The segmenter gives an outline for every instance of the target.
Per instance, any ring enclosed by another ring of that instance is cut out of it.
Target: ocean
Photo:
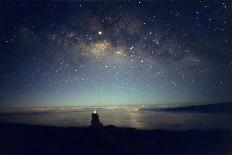
[[[143,108],[136,106],[108,106],[106,107],[101,107],[96,109],[99,115],[100,119],[104,126],[113,125],[119,127],[123,127],[149,130],[152,129],[180,130],[197,129],[227,129],[232,130],[232,124],[230,120],[232,117],[232,113],[213,113],[207,112],[171,111],[153,110],[153,108],[149,109],[149,107]],[[91,117],[93,110],[92,108],[70,107],[72,108],[47,108],[25,109],[16,111],[0,111],[0,121],[3,122],[25,124],[29,124],[47,126],[70,127],[87,127],[90,125]]]

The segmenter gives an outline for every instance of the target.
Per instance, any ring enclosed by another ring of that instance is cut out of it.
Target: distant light
[[[98,31],[98,34],[101,35],[102,35],[102,31]]]
[[[97,113],[95,109],[93,113],[96,114]]]
[[[133,109],[134,112],[138,112],[140,109],[136,107],[136,108]]]
[[[116,54],[121,55],[122,54],[121,51],[117,51]]]

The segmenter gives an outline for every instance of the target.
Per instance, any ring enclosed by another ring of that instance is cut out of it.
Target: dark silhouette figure
[[[92,113],[92,118],[90,127],[94,128],[98,128],[103,127],[103,124],[100,122],[98,113],[95,111]]]

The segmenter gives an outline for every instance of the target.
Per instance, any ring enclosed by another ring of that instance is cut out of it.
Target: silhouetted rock
[[[92,113],[91,125],[89,126],[93,128],[98,128],[103,127],[103,124],[100,122],[98,113],[95,111]]]

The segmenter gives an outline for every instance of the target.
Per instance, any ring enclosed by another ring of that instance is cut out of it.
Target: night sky
[[[0,5],[0,107],[51,106],[119,105],[144,104],[197,104],[223,102],[232,102],[232,3],[228,0],[188,0],[124,1],[61,1],[13,1],[1,0]]]

